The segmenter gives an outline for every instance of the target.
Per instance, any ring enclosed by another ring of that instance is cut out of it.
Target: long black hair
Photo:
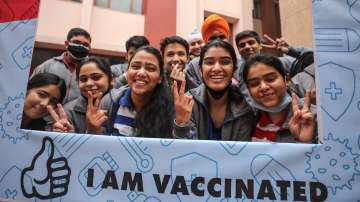
[[[129,65],[136,54],[142,51],[153,55],[157,58],[159,65],[160,71],[160,75],[162,79],[161,83],[156,86],[153,93],[151,100],[145,105],[143,109],[136,114],[135,120],[136,136],[141,137],[168,138],[172,137],[173,122],[175,113],[170,89],[165,75],[163,59],[159,51],[153,47],[149,46],[145,46],[136,50],[136,52],[130,60]]]
[[[61,103],[63,100],[66,94],[66,86],[65,81],[56,75],[51,73],[41,73],[34,75],[28,82],[27,88],[27,92],[32,89],[50,85],[56,85],[59,89],[60,93],[60,97],[59,102]]]

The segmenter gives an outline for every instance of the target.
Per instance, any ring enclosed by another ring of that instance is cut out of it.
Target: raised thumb
[[[54,154],[54,145],[51,138],[47,136],[43,138],[41,149],[39,151],[33,158],[31,165],[32,169],[36,171],[36,172],[40,172],[38,171],[45,173],[47,170],[47,164],[48,160],[53,158]],[[39,180],[41,179],[36,179]]]

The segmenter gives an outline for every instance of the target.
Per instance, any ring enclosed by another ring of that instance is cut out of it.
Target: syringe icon
[[[315,28],[314,30],[315,36],[315,40],[317,51],[322,52],[353,52],[359,49],[360,47],[360,35],[355,30],[348,28]]]
[[[104,152],[101,156],[98,156],[92,159],[82,170],[78,175],[78,179],[81,185],[89,196],[95,196],[101,192],[103,188],[101,187],[102,181],[102,179],[104,179],[106,172],[109,170],[117,171],[119,168],[118,164],[117,164],[113,158],[108,152]],[[96,177],[91,188],[87,186],[88,170],[90,169],[94,169],[94,174],[95,172],[97,177]]]

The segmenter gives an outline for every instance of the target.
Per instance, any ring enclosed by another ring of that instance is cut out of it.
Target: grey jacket
[[[229,101],[229,106],[226,113],[224,122],[222,127],[221,134],[222,140],[235,141],[251,141],[251,136],[255,125],[255,116],[248,104],[247,104],[238,90],[231,89],[229,93],[230,98]],[[210,128],[209,123],[210,116],[207,105],[207,97],[206,88],[203,84],[196,88],[189,91],[189,92],[193,97],[195,102],[193,107],[191,121],[185,126],[180,126],[175,123],[173,133],[173,137],[177,138],[196,139],[200,139],[204,140],[208,139],[209,129]]]
[[[127,80],[124,74],[127,71],[128,67],[128,63],[123,63],[125,64],[119,64],[113,65],[110,67],[114,78],[113,78],[115,82],[114,83],[114,88],[119,88],[127,84]]]
[[[46,61],[35,68],[32,77],[37,74],[46,72],[47,73],[51,73],[56,75],[65,80],[67,90],[66,95],[62,103],[65,104],[81,96],[80,92],[76,78],[76,71],[71,72],[66,66],[63,62],[64,54],[66,53],[63,53],[63,54],[57,57],[52,58]]]
[[[65,103],[64,109],[67,115],[69,121],[73,124],[75,131],[75,133],[86,133],[87,128],[86,125],[86,118],[87,104],[87,100],[82,96],[81,96],[76,99],[66,104]]]

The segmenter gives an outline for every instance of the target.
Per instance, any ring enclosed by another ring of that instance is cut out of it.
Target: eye
[[[58,99],[54,98],[52,98],[51,100],[50,98],[49,104],[55,107],[59,102]]]
[[[264,80],[267,82],[274,82],[278,77],[278,75],[274,74],[269,75],[265,76]]]
[[[80,82],[85,83],[87,82],[88,78],[86,77],[80,77],[79,80]]]
[[[258,86],[259,86],[260,82],[259,80],[249,80],[246,82],[249,88],[254,88]]]
[[[95,74],[97,75],[92,75],[91,78],[92,80],[97,81],[99,80],[104,76],[100,74]]]
[[[39,97],[42,98],[47,98],[48,96],[48,94],[44,92],[40,91],[37,92]]]
[[[173,52],[169,52],[165,55],[168,57],[172,57],[176,54]]]
[[[141,66],[140,64],[132,64],[131,63],[130,68],[134,70],[138,70],[142,67]]]
[[[157,71],[157,67],[154,65],[147,65],[146,67],[146,71],[150,72],[154,72]]]
[[[177,55],[181,56],[185,56],[186,55],[185,52],[181,52],[183,51],[177,53],[179,54]]]
[[[216,62],[214,60],[210,59],[205,59],[203,62],[203,64],[208,65],[212,65]]]
[[[221,65],[228,65],[232,63],[232,60],[228,58],[223,58],[225,59],[221,59],[220,62]]]

